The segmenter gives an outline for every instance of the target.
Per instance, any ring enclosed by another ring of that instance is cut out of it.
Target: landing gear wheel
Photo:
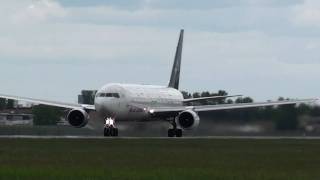
[[[104,136],[107,137],[105,136],[110,136],[111,135],[110,132],[110,128],[104,128]]]
[[[118,136],[118,130],[119,129],[115,128],[115,119],[113,118],[107,117],[106,119],[105,117],[104,132],[104,136],[110,136],[114,137]]]
[[[176,136],[177,137],[182,137],[182,129],[177,129],[175,130]]]
[[[168,132],[168,137],[182,137],[182,129],[169,129]]]
[[[168,137],[174,137],[175,135],[175,130],[173,129],[169,129],[168,132]]]
[[[118,136],[118,128],[116,128],[116,136]]]
[[[108,127],[106,128],[104,128],[104,135],[105,137],[109,136],[116,137],[118,136],[118,128]]]
[[[118,129],[116,128],[110,128],[110,130],[111,134],[110,132],[111,136],[116,137],[118,136]]]

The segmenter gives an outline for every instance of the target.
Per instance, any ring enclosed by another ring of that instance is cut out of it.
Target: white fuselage
[[[97,93],[95,99],[95,106],[96,110],[101,117],[105,119],[108,118],[113,118],[119,121],[143,121],[150,120],[149,114],[140,106],[143,105],[150,107],[177,106],[181,106],[183,101],[183,96],[181,92],[175,89],[161,86],[145,85],[123,84],[107,84],[100,89]]]

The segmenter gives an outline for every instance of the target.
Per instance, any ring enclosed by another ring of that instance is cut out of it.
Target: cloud
[[[238,7],[285,7],[293,5],[301,2],[301,0],[284,0],[280,1],[276,0],[223,0],[225,1],[217,0],[209,0],[195,1],[173,0],[168,1],[158,0],[145,0],[144,6],[151,7],[157,9],[194,9],[192,10],[198,9],[202,9],[200,10],[207,9],[227,8]]]
[[[12,14],[11,18],[13,23],[16,24],[21,24],[43,22],[47,21],[50,18],[54,18],[58,17],[62,18],[62,17],[66,16],[66,12],[60,4],[53,0],[41,0],[33,1],[29,0],[28,3],[27,3],[22,6],[18,6],[15,12],[17,12]],[[21,3],[16,3],[19,4]]]
[[[295,6],[293,9],[294,15],[292,19],[292,20],[295,24],[299,26],[316,27],[320,27],[320,2],[316,0],[305,0],[303,4]]]
[[[196,1],[174,0],[120,0],[122,1],[116,0],[107,0],[109,1],[101,0],[93,0],[89,1],[85,0],[59,0],[60,3],[68,7],[75,7],[102,6],[106,6],[121,9],[132,9],[130,10],[137,9],[145,8],[160,9],[189,9],[187,10],[194,9],[192,10],[201,9],[214,9],[219,8],[242,7],[248,6],[263,7],[285,7],[293,5],[302,2],[302,0],[280,0],[282,1],[274,0],[222,0],[224,1],[218,0],[206,0]]]
[[[134,11],[105,6],[83,7],[64,7],[58,1],[48,0],[39,0],[21,4],[17,2],[10,5],[21,11],[8,12],[9,16],[18,17],[14,26],[5,24],[0,32],[7,35],[0,37],[0,57],[7,59],[29,59],[35,61],[69,62],[115,60],[127,61],[131,58],[146,62],[148,58],[159,59],[164,57],[162,47],[169,45],[181,27],[186,28],[187,33],[192,37],[192,46],[200,46],[205,42],[210,43],[200,50],[209,49],[213,47],[221,50],[215,53],[227,52],[221,55],[223,59],[234,57],[245,57],[249,55],[255,58],[262,56],[267,57],[271,55],[286,63],[318,63],[317,51],[319,46],[315,38],[296,38],[294,35],[290,36],[290,29],[288,17],[291,8],[249,7],[234,7],[210,10],[162,9],[143,8]],[[242,3],[265,4],[265,1],[251,1],[247,0]],[[285,36],[274,36],[275,31],[286,32]],[[215,34],[220,36],[210,36],[202,38],[203,34]],[[198,56],[205,58],[206,54],[199,52]],[[148,3],[160,3],[160,1],[153,0]],[[294,49],[294,53],[287,53],[289,49]],[[268,3],[275,3],[273,0]]]
[[[108,6],[100,6],[98,7],[86,7],[68,8],[68,12],[69,16],[63,19],[64,22],[68,22],[103,25],[138,26],[144,26],[149,27],[177,29],[183,27],[190,30],[191,29],[207,31],[224,32],[262,31],[266,33],[286,33],[288,36],[288,27],[285,25],[291,25],[288,20],[289,10],[278,7],[236,7],[208,9],[200,10],[202,9],[159,9],[148,7],[134,10],[120,9]]]
[[[91,1],[85,0],[58,0],[59,3],[66,7],[87,7],[102,6],[106,6],[123,9],[137,9],[142,7],[145,2],[145,0],[106,0],[89,0]]]
[[[304,80],[315,82],[319,76],[320,60],[319,56],[320,46],[319,32],[309,33],[315,29],[308,26],[301,28],[291,22],[293,13],[298,13],[307,4],[299,5],[300,1],[255,1],[251,0],[231,1],[202,1],[201,5],[188,0],[181,4],[179,0],[167,1],[131,1],[128,5],[119,1],[92,1],[22,0],[3,1],[0,10],[0,65],[4,70],[5,76],[0,76],[0,82],[7,82],[7,76],[11,79],[0,91],[4,93],[55,99],[73,101],[76,93],[85,88],[94,89],[108,82],[116,82],[154,84],[165,85],[168,81],[179,31],[181,27],[186,29],[183,57],[182,83],[181,88],[191,90],[212,90],[225,89],[234,93],[243,93],[263,100],[280,95],[296,97],[306,94],[310,96],[318,93],[317,85]],[[25,87],[24,94],[20,94],[21,86]]]
[[[168,46],[180,28],[185,28],[191,37],[193,46],[198,46],[206,42],[210,43],[201,50],[211,49],[210,45],[221,50],[215,53],[227,52],[221,55],[224,59],[232,57],[244,57],[248,54],[253,57],[268,56],[276,57],[280,61],[288,63],[318,63],[317,51],[319,46],[315,38],[296,38],[294,33],[292,33],[289,18],[291,8],[283,8],[282,4],[293,5],[285,0],[276,7],[264,7],[271,3],[275,6],[276,1],[259,1],[243,0],[241,4],[255,4],[255,7],[234,7],[203,10],[175,9],[165,8],[161,9],[145,8],[134,10],[119,9],[103,5],[86,7],[64,7],[62,1],[45,0],[31,1],[23,3],[14,0],[9,6],[19,11],[6,12],[11,17],[15,17],[15,25],[3,24],[0,30],[3,35],[0,39],[0,57],[7,59],[29,59],[35,61],[69,62],[115,60],[127,61],[131,58],[146,62],[148,58],[159,59],[165,57],[161,47]],[[180,1],[161,1],[153,0],[142,2],[153,4],[156,8],[157,3],[169,4]],[[203,34],[216,34],[221,40],[212,35],[202,39]],[[222,1],[202,1],[208,4]],[[199,51],[198,56],[208,56]],[[286,36],[280,36],[276,34],[284,32]],[[288,53],[288,49],[294,49],[294,52]],[[107,1],[111,4],[117,1]],[[223,1],[227,4],[232,1]]]

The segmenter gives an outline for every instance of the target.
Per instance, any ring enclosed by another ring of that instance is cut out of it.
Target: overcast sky
[[[71,102],[76,102],[80,89],[98,89],[104,84],[113,82],[167,85],[180,29],[185,28],[185,37],[181,81],[181,89],[193,92],[206,90],[215,92],[222,88],[232,94],[244,94],[260,101],[275,99],[280,96],[295,98],[320,97],[320,0],[200,0],[196,1],[176,0],[38,0],[0,0],[0,77],[0,93]]]

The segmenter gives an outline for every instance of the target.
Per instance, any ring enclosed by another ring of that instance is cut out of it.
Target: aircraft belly
[[[134,109],[124,104],[118,107],[110,106],[101,106],[97,108],[97,111],[100,117],[103,118],[103,119],[108,117],[115,118],[116,121],[144,121],[148,119],[148,114],[140,109]]]

